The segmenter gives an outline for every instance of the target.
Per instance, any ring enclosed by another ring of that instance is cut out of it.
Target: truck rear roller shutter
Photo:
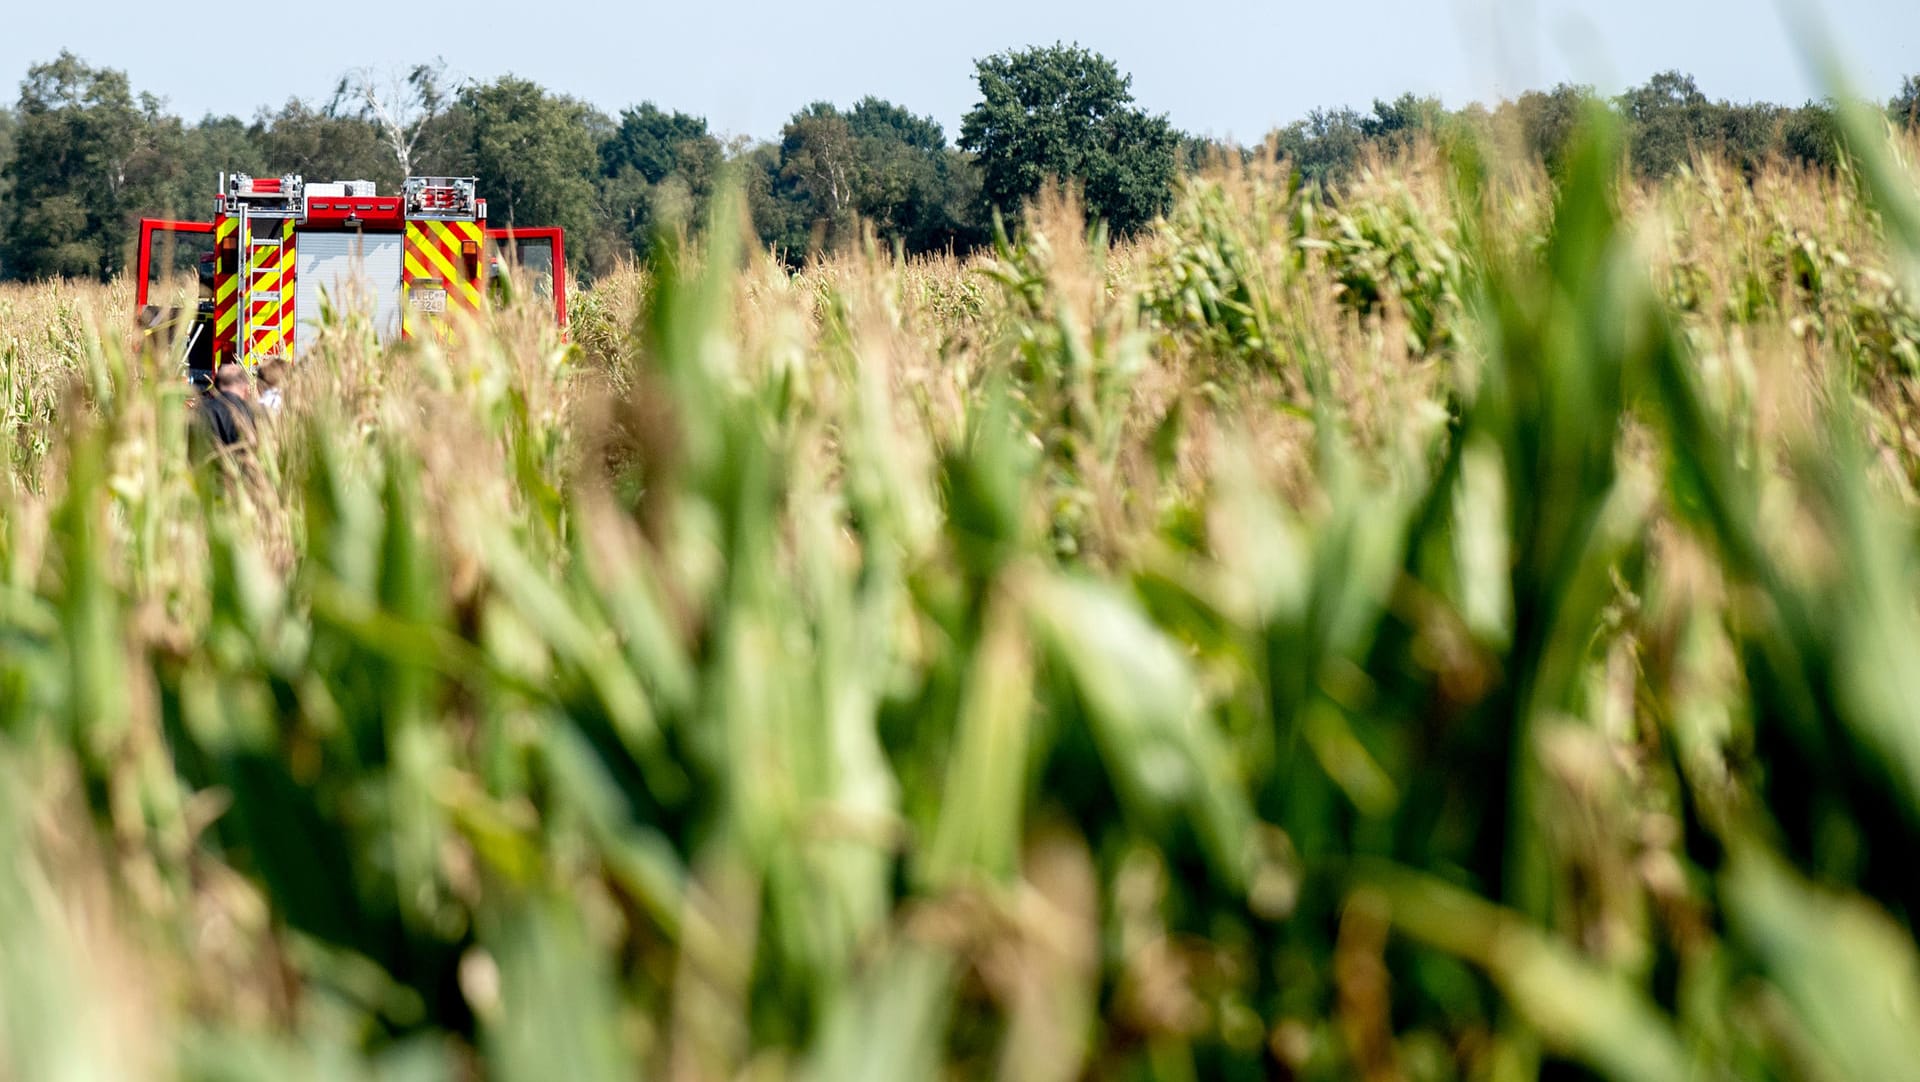
[[[378,337],[384,343],[399,339],[401,332],[401,286],[403,235],[398,233],[353,233],[304,231],[297,234],[296,259],[297,270],[295,306],[298,321],[293,354],[296,360],[302,356],[320,316],[320,295],[323,287],[334,307],[369,313]]]

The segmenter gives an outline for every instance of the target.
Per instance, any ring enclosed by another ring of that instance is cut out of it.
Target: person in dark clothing
[[[195,426],[202,443],[199,455],[202,461],[220,458],[243,460],[248,458],[257,439],[257,415],[252,404],[249,377],[242,366],[231,362],[220,365],[214,374],[212,385],[197,403]]]

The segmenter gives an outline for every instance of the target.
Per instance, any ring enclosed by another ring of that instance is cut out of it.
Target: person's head
[[[267,361],[259,365],[256,371],[256,375],[264,386],[271,388],[280,388],[284,386],[289,369],[287,363],[283,360],[276,358]]]
[[[221,364],[216,370],[213,383],[215,391],[244,397],[248,390],[248,377],[245,368],[238,363],[229,362]]]

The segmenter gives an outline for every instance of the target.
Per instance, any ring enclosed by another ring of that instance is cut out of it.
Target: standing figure
[[[289,370],[287,363],[275,357],[260,364],[255,372],[261,386],[258,397],[259,407],[271,418],[279,413],[283,405],[283,393]]]
[[[202,462],[223,459],[244,462],[250,458],[252,448],[257,441],[257,415],[252,402],[249,376],[241,365],[229,362],[220,365],[214,373],[211,387],[201,396],[195,411],[194,430],[201,444],[195,457]]]

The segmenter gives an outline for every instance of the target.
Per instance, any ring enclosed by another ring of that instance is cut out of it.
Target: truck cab
[[[381,195],[369,181],[309,182],[297,174],[265,179],[238,173],[221,175],[211,222],[142,218],[137,257],[136,299],[144,332],[163,342],[197,380],[227,361],[252,366],[273,357],[298,363],[311,343],[323,308],[367,318],[381,341],[452,337],[461,312],[479,312],[504,276],[514,275],[551,300],[557,325],[566,327],[565,238],[560,228],[491,228],[474,178],[408,177],[397,195]],[[184,268],[194,267],[195,299],[191,307],[184,301]]]

